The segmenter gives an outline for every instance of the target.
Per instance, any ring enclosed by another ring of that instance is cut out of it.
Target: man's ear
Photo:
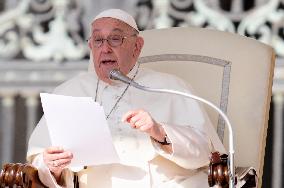
[[[140,36],[138,36],[136,41],[135,46],[134,53],[133,54],[134,58],[138,58],[144,45],[144,39]]]

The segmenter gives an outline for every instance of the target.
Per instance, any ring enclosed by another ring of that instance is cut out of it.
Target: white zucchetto
[[[96,16],[93,21],[94,21],[100,18],[105,18],[107,17],[117,19],[127,24],[133,28],[137,31],[139,32],[139,30],[136,23],[134,18],[128,13],[120,9],[110,9],[103,11]]]

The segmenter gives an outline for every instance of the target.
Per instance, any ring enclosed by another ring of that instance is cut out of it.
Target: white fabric
[[[119,20],[127,24],[133,28],[137,31],[139,32],[139,30],[136,23],[134,19],[131,15],[124,11],[120,9],[109,9],[102,12],[95,17],[93,21],[97,20],[98,19],[107,17],[112,18],[114,18]]]
[[[114,164],[88,167],[88,169],[79,172],[80,188],[98,187],[102,188],[141,187],[145,188],[150,187],[180,187],[201,188],[208,187],[207,176],[200,168],[208,165],[209,161],[209,155],[212,141],[214,148],[221,152],[225,151],[220,141],[215,139],[217,137],[207,117],[196,101],[174,96],[163,94],[148,93],[129,87],[129,88],[108,120],[109,125],[112,134],[115,147],[123,164]],[[161,150],[158,144],[151,141],[148,135],[131,128],[126,124],[121,122],[122,115],[128,111],[135,109],[143,109],[149,112],[156,121],[162,124],[168,136],[172,143],[173,150],[173,154],[168,154]],[[58,94],[74,96],[90,96],[95,98],[97,78],[96,74],[90,72],[78,76],[64,83],[55,89],[54,93]],[[151,87],[173,89],[190,93],[189,88],[180,80],[170,75],[162,73],[155,72],[151,70],[139,68],[138,73],[134,80],[139,83]],[[36,155],[42,152],[44,148],[50,146],[50,142],[47,129],[44,118],[42,118],[32,135],[30,139],[27,157],[30,161]],[[111,86],[101,81],[100,81],[98,92],[98,100],[103,106],[107,115],[110,111],[118,98],[125,89],[126,85],[121,83],[117,83]],[[57,187],[50,173],[40,169],[38,173],[45,173],[39,176],[44,183],[50,187]],[[66,170],[65,177],[68,187],[72,186],[72,176],[70,171]],[[43,168],[43,165],[37,159],[32,162],[38,168]],[[128,74],[131,78],[136,71],[137,66]],[[82,129],[83,122],[79,125]],[[103,144],[103,142],[93,144]]]

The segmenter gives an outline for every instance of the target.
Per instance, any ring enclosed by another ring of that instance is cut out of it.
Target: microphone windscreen
[[[109,73],[109,79],[115,80],[119,80],[119,78],[118,78],[121,73],[118,69],[112,69]]]

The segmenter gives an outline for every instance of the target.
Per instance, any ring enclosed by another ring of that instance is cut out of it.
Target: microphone
[[[129,84],[133,81],[128,77],[126,76],[117,69],[112,69],[114,70],[111,70],[109,74],[109,78],[113,80],[119,80],[125,83]]]
[[[142,87],[137,83],[135,82],[131,79],[125,75],[119,70],[118,69],[114,69],[110,71],[109,75],[109,79],[114,80],[118,80],[123,82],[124,83],[129,84],[137,88],[138,88]]]
[[[226,114],[218,107],[209,101],[200,97],[190,94],[183,92],[173,90],[165,89],[150,88],[145,86],[143,86],[135,82],[131,79],[118,70],[116,69],[112,69],[109,74],[109,78],[113,80],[119,80],[136,88],[139,89],[150,92],[172,94],[185,97],[187,98],[194,99],[203,103],[204,103],[212,108],[220,114],[224,120],[229,132],[229,157],[228,161],[229,177],[229,188],[234,188],[235,186],[235,176],[234,155],[234,137],[233,133],[232,126]]]

